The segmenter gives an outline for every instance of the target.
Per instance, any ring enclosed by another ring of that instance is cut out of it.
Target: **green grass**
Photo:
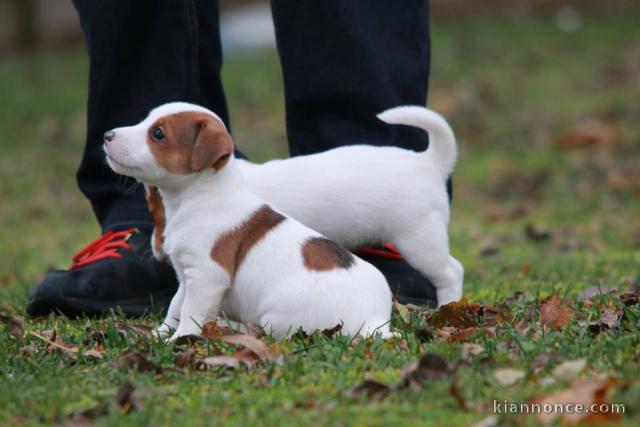
[[[609,400],[627,404],[623,425],[638,425],[640,414],[638,305],[627,307],[622,328],[591,337],[582,321],[597,319],[598,306],[607,302],[622,307],[613,295],[588,306],[575,298],[579,291],[595,285],[618,287],[620,294],[637,281],[640,270],[640,190],[612,184],[617,173],[630,172],[626,182],[640,184],[638,168],[640,151],[640,34],[637,29],[640,8],[585,16],[581,31],[571,34],[559,32],[550,18],[462,18],[451,21],[434,20],[430,106],[444,113],[456,131],[460,149],[451,226],[452,251],[466,266],[465,290],[467,299],[495,305],[519,289],[539,298],[557,292],[573,301],[577,316],[564,330],[521,334],[509,326],[500,328],[496,338],[476,336],[469,341],[482,345],[489,361],[474,360],[456,374],[466,399],[476,405],[463,412],[448,392],[450,380],[433,380],[419,390],[398,390],[380,402],[349,397],[348,391],[367,377],[392,385],[400,383],[402,369],[425,352],[437,352],[452,362],[460,360],[460,346],[436,339],[421,344],[412,333],[425,324],[424,313],[414,313],[410,323],[393,318],[406,341],[363,341],[351,346],[346,338],[297,339],[274,346],[284,356],[281,364],[268,363],[250,370],[193,372],[172,371],[175,349],[147,337],[132,345],[113,331],[115,319],[71,321],[60,316],[26,320],[26,331],[56,330],[61,341],[79,345],[95,330],[109,330],[103,360],[71,360],[58,352],[45,352],[46,343],[28,334],[21,344],[0,327],[0,425],[63,423],[70,412],[110,401],[123,380],[133,383],[143,409],[125,415],[115,407],[96,420],[99,424],[206,425],[227,423],[233,425],[467,425],[490,415],[492,399],[523,401],[562,387],[538,382],[559,360],[585,358],[591,371],[604,372],[628,386],[615,389]],[[74,176],[83,145],[87,64],[80,48],[1,59],[0,66],[0,254],[0,313],[22,315],[27,292],[50,267],[67,266],[72,253],[98,233],[88,202],[77,191]],[[279,64],[273,51],[255,57],[229,59],[224,74],[235,138],[242,149],[258,161],[287,154]],[[554,143],[556,136],[586,119],[597,119],[617,134],[606,146],[561,150]],[[162,375],[113,368],[110,362],[129,347],[148,349],[150,359],[166,369]],[[525,370],[529,376],[511,388],[494,382],[492,371],[504,365]],[[550,232],[548,240],[533,241],[523,231],[529,224]],[[521,319],[535,302],[529,300],[511,305],[516,318]],[[526,215],[512,219],[490,219],[520,205]],[[503,426],[536,422],[533,418],[500,417]],[[533,363],[541,353],[556,357],[538,372]],[[213,351],[213,344],[197,345],[201,355]],[[147,318],[139,321],[150,326],[158,319]]]

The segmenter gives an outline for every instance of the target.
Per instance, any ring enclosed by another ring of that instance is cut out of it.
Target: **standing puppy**
[[[214,319],[222,310],[233,320],[259,323],[279,338],[299,328],[309,331],[330,327],[343,322],[342,332],[351,335],[369,335],[377,331],[390,337],[391,293],[384,277],[375,267],[356,257],[339,245],[279,212],[249,190],[236,166],[231,138],[219,117],[205,108],[183,103],[170,103],[155,109],[138,125],[115,129],[105,134],[105,150],[108,162],[113,170],[158,188],[164,203],[166,218],[163,249],[169,256],[178,276],[180,286],[170,305],[166,320],[157,330],[163,335],[176,328],[173,337],[199,333],[203,324]]]
[[[408,263],[430,280],[436,288],[439,306],[462,298],[464,270],[462,264],[450,254],[448,231],[450,208],[445,182],[452,173],[456,161],[457,151],[454,134],[446,120],[435,112],[420,106],[400,106],[384,112],[377,116],[386,123],[414,126],[428,132],[430,142],[427,150],[419,152],[393,147],[381,147],[366,145],[344,146],[316,154],[300,156],[258,164],[240,159],[236,162],[249,188],[283,212],[349,249],[356,249],[367,245],[391,242],[398,248]],[[157,228],[153,246],[155,255],[162,259],[158,237],[163,226],[161,219],[162,201],[159,194],[149,193],[150,206]]]

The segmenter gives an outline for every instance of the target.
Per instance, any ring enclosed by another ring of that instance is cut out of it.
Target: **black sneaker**
[[[377,267],[385,276],[390,286],[394,297],[402,304],[411,304],[432,307],[437,307],[437,302],[436,289],[430,281],[407,263],[397,249],[392,245],[388,243],[378,247],[372,248],[368,247],[359,249],[356,253],[361,258]]]
[[[120,311],[129,316],[141,316],[146,313],[165,311],[178,287],[176,276],[171,266],[158,261],[153,257],[150,245],[150,233],[131,228],[126,230],[110,231],[74,255],[72,266],[67,270],[56,270],[47,274],[39,285],[30,291],[26,312],[33,316],[45,315],[53,311],[73,317],[83,314],[93,316],[98,316]]]

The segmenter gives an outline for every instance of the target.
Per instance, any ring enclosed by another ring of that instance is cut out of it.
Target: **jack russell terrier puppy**
[[[201,326],[217,317],[222,310],[232,320],[258,323],[280,338],[300,328],[306,331],[327,328],[343,323],[342,332],[352,336],[359,334],[366,336],[379,332],[383,337],[390,337],[391,293],[385,278],[375,267],[355,256],[341,246],[284,214],[253,193],[243,179],[233,154],[234,147],[231,137],[219,117],[205,108],[183,103],[170,103],[154,109],[144,121],[134,126],[118,128],[106,133],[104,147],[110,167],[118,173],[133,177],[148,185],[156,186],[163,200],[166,217],[162,249],[168,254],[181,284],[170,305],[166,320],[156,331],[165,336],[175,329],[172,339],[201,332]]]
[[[464,270],[460,262],[450,255],[448,233],[450,207],[445,185],[454,168],[457,152],[454,134],[445,119],[431,110],[417,106],[404,106],[387,110],[377,116],[386,123],[415,126],[430,134],[429,148],[422,153],[393,147],[377,147],[364,145],[346,146],[315,154],[257,164],[241,159],[235,161],[249,188],[283,212],[347,248],[354,250],[366,245],[391,242],[397,247],[409,264],[430,280],[437,289],[438,306],[459,300],[462,296]],[[154,188],[147,187],[148,204],[156,225],[152,242],[154,253],[158,259],[163,259],[162,248],[163,208],[161,196]]]

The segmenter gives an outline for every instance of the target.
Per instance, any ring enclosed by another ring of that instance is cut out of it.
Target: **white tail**
[[[448,123],[442,116],[435,112],[424,107],[418,106],[401,106],[386,110],[376,116],[385,123],[407,125],[417,127],[423,130],[429,134],[429,146],[424,155],[432,161],[435,167],[438,167],[442,171],[444,176],[447,177],[452,173],[457,157],[457,148],[454,134]]]

